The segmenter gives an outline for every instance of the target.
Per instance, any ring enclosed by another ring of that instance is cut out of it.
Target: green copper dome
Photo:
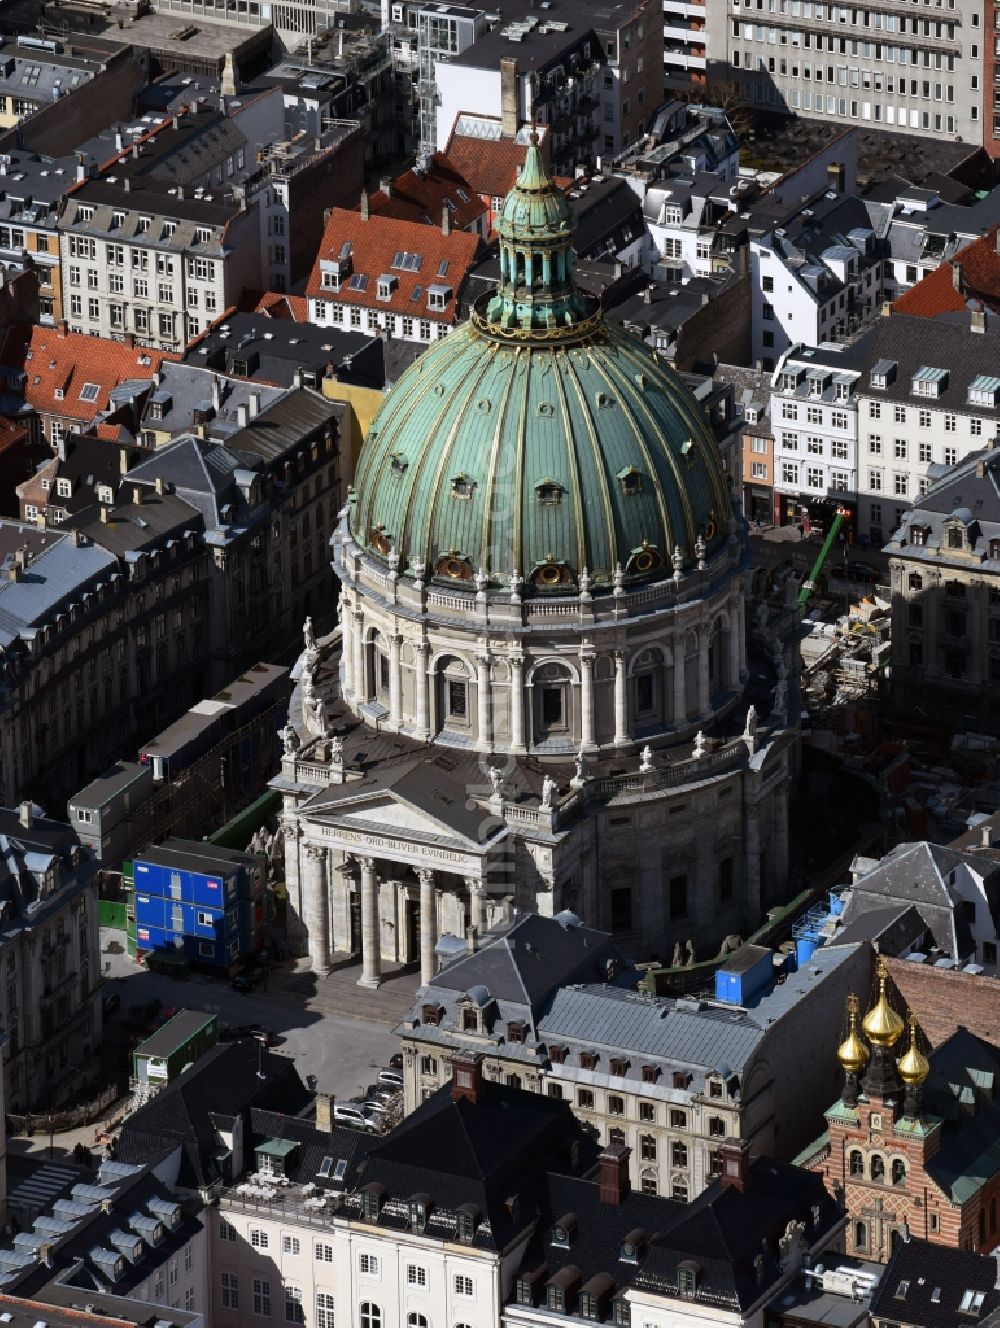
[[[400,572],[461,582],[484,572],[492,586],[507,585],[513,572],[542,589],[573,586],[586,573],[594,589],[610,586],[619,568],[625,583],[662,577],[711,553],[727,540],[730,498],[718,448],[697,402],[679,379],[636,337],[604,322],[597,303],[575,289],[572,278],[571,222],[567,201],[553,185],[534,141],[500,215],[501,281],[495,293],[478,299],[469,323],[432,345],[397,383],[373,421],[358,464],[350,523],[353,539],[382,559],[397,558]]]

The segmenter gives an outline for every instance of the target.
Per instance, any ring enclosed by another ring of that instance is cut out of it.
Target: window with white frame
[[[822,488],[824,483],[824,473],[822,468],[809,467],[807,473],[807,483],[809,488]]]
[[[831,427],[838,429],[844,429],[848,428],[848,416],[846,412],[838,411],[831,412]]]
[[[318,1261],[332,1263],[334,1258],[333,1246],[327,1243],[321,1242],[315,1242],[315,1259]]]
[[[282,1239],[282,1253],[287,1254],[298,1255],[300,1251],[300,1241],[298,1237],[283,1232]]]
[[[798,466],[792,463],[783,463],[782,468],[782,483],[793,485],[797,483],[798,475]]]
[[[824,451],[824,439],[820,436],[809,436],[807,439],[807,450],[810,454],[817,455],[823,455]]]
[[[262,1229],[251,1227],[249,1233],[251,1246],[256,1249],[267,1249],[269,1245],[269,1237],[268,1232]],[[199,914],[199,922],[211,924],[213,920],[211,914]]]
[[[427,1272],[425,1267],[417,1265],[407,1264],[406,1279],[409,1286],[427,1287]]]
[[[900,438],[894,438],[894,457],[897,459],[906,459],[908,449],[906,439]]]
[[[881,492],[883,479],[881,470],[871,469],[868,475],[868,487],[871,492]]]
[[[238,1278],[235,1273],[223,1271],[221,1275],[221,1301],[223,1309],[234,1310],[239,1310],[239,1293]]]
[[[315,1328],[335,1328],[334,1309],[334,1298],[332,1293],[317,1291],[316,1299]]]
[[[219,1222],[219,1236],[220,1240],[228,1242],[235,1242],[237,1239],[237,1233],[235,1228],[228,1222],[224,1219],[220,1217]]]
[[[285,1319],[287,1323],[300,1325],[304,1323],[303,1294],[301,1288],[286,1283],[284,1290],[285,1296]]]
[[[845,460],[848,458],[848,441],[844,439],[832,439],[830,446],[830,451],[832,459]]]
[[[361,1275],[372,1277],[378,1277],[380,1273],[379,1257],[373,1254],[363,1253],[359,1255],[359,1271]]]
[[[953,466],[957,464],[957,448],[951,446],[943,448],[943,458],[945,466]]]
[[[907,497],[909,486],[909,480],[907,474],[898,472],[894,474],[894,495],[900,497]]]
[[[463,1274],[456,1274],[454,1277],[454,1291],[456,1295],[470,1297],[474,1294],[473,1278]]]
[[[755,461],[751,463],[751,477],[755,479],[766,480],[768,472],[767,463],[759,462]]]
[[[782,402],[782,418],[788,420],[797,420],[797,404],[790,402]]]

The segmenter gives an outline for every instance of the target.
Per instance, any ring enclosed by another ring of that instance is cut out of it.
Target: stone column
[[[306,880],[303,901],[312,971],[325,974],[329,966],[330,958],[329,935],[329,912],[327,866],[328,850],[322,845],[307,843],[305,847],[307,862]]]
[[[759,808],[757,802],[748,800],[745,805],[744,818],[745,894],[748,929],[753,930],[758,926],[761,920],[762,894],[762,884],[760,876],[760,853]]]
[[[416,647],[415,681],[416,703],[416,718],[417,736],[425,739],[430,736],[429,719],[429,690],[428,663],[429,645],[421,640]]]
[[[748,675],[746,652],[746,602],[742,595],[737,602],[738,611],[737,616],[738,648],[740,664],[739,678],[742,683]]]
[[[422,869],[417,872],[420,884],[420,920],[419,924],[421,984],[425,985],[432,981],[435,972],[435,957],[434,953],[437,936],[436,917],[436,897],[434,871],[427,869]]]
[[[362,613],[354,613],[352,629],[354,664],[353,672],[354,692],[356,700],[360,702],[366,702],[369,698],[365,677],[364,643],[363,638],[364,619]]]
[[[675,640],[673,647],[674,666],[673,681],[673,697],[674,725],[679,728],[683,727],[687,720],[686,675],[686,640],[682,637]]]
[[[615,651],[614,707],[614,722],[615,726],[614,743],[617,747],[626,745],[628,741],[627,722],[627,713],[626,670],[625,655],[623,651]]]
[[[341,659],[343,686],[345,694],[353,695],[355,689],[354,670],[354,654],[352,629],[353,625],[351,608],[345,601],[341,618]]]
[[[581,682],[581,744],[587,749],[594,747],[594,696],[593,692],[594,658],[592,654],[580,654]]]
[[[486,903],[486,890],[485,883],[476,878],[466,878],[466,884],[470,898],[470,918],[471,926],[475,929],[477,936],[481,936],[487,927]]]
[[[728,668],[729,676],[727,680],[728,690],[735,691],[739,689],[741,668],[739,633],[739,615],[734,605],[730,613],[730,621],[728,647]]]
[[[709,639],[707,629],[703,629],[700,634],[698,664],[698,704],[699,716],[706,717],[711,711],[709,659]]]
[[[773,795],[773,809],[771,842],[768,856],[773,856],[775,885],[779,892],[787,886],[789,866],[789,807],[788,782],[780,785]]]
[[[523,752],[525,748],[524,719],[524,660],[522,655],[516,654],[510,657],[511,678],[510,683],[510,707],[511,747],[514,752]]]
[[[390,718],[391,722],[397,725],[402,724],[402,688],[401,665],[401,636],[395,633],[389,637],[389,672]]]
[[[477,682],[477,750],[488,752],[493,750],[492,720],[491,671],[491,662],[488,654],[484,653],[476,656]]]
[[[376,989],[380,984],[380,932],[378,898],[378,886],[374,859],[362,856],[359,860],[361,871],[362,975],[357,984]]]

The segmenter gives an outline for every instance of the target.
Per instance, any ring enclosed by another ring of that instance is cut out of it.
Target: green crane
[[[838,508],[836,514],[808,578],[803,582],[798,595],[797,604],[800,609],[804,609],[815,590],[817,580],[844,521],[848,514],[846,510]]]

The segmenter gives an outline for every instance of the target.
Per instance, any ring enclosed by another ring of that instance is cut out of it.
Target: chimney
[[[119,456],[119,470],[121,475],[127,474],[129,467],[129,457],[126,448],[121,448]]]
[[[221,381],[218,375],[213,375],[212,382],[212,403],[216,413],[221,409],[222,399]]]
[[[155,491],[157,495],[162,496],[167,493],[167,489],[166,482],[162,476],[157,476],[155,479]]]
[[[446,237],[451,235],[451,218],[450,211],[446,203],[442,208],[442,219],[441,226],[442,234]]]
[[[185,188],[183,184],[177,184],[175,196],[178,200],[183,200],[185,197]]]
[[[131,182],[128,176],[125,176],[122,182],[122,186],[125,192],[130,192],[131,188]]]
[[[25,829],[31,829],[33,824],[33,805],[31,801],[22,801],[19,806],[19,823]]]
[[[367,190],[362,190],[359,207],[360,216],[363,221],[368,221],[370,217],[369,204],[369,198]]]
[[[827,167],[828,190],[829,189],[837,193],[844,193],[846,176],[845,167],[843,163],[830,163]]]
[[[466,931],[466,945],[467,953],[471,954],[476,952],[478,948],[478,929],[474,926],[469,926]]]
[[[335,1095],[327,1092],[317,1092],[315,1098],[315,1124],[317,1129],[328,1133],[333,1131],[333,1108]]]
[[[721,1186],[723,1190],[733,1187],[742,1192],[746,1189],[749,1182],[750,1152],[750,1141],[733,1138],[727,1138],[721,1147],[722,1171]]]
[[[652,285],[647,285],[643,291],[643,302],[648,305],[652,302]]]
[[[609,1144],[598,1154],[599,1176],[599,1197],[602,1204],[618,1205],[628,1196],[630,1188],[628,1163],[631,1149],[621,1144]]]
[[[66,319],[59,319],[56,326],[57,335],[61,338],[65,338],[68,333],[68,324]]]
[[[247,404],[240,402],[237,406],[237,419],[238,427],[243,428],[247,426],[249,419],[249,408]]]
[[[987,822],[981,826],[981,846],[985,848],[991,847],[992,841],[990,824]]]
[[[519,118],[518,77],[518,63],[515,57],[503,57],[500,61],[501,91],[501,135],[506,138],[513,138],[517,135]]]
[[[249,418],[254,418],[259,414],[260,408],[260,392],[254,391],[249,394]]]
[[[380,178],[380,190],[385,196],[391,198],[393,195],[393,185],[392,178],[388,176],[384,176]]]
[[[138,506],[142,505],[144,494],[142,487],[134,485],[132,489],[132,499],[133,505]]]
[[[951,264],[952,282],[953,288],[956,292],[961,293],[963,288],[961,266],[954,260]]]
[[[971,309],[970,326],[970,330],[975,333],[981,334],[985,334],[987,319],[986,312],[984,308]]]
[[[126,332],[123,337],[123,343],[127,349],[134,349],[135,345],[135,335],[131,332]]]
[[[464,1098],[475,1105],[483,1088],[482,1055],[461,1051],[452,1055],[452,1075],[451,1098],[456,1102]]]
[[[110,524],[110,508],[105,504],[101,504],[99,509],[100,513],[100,520],[102,524]]]

